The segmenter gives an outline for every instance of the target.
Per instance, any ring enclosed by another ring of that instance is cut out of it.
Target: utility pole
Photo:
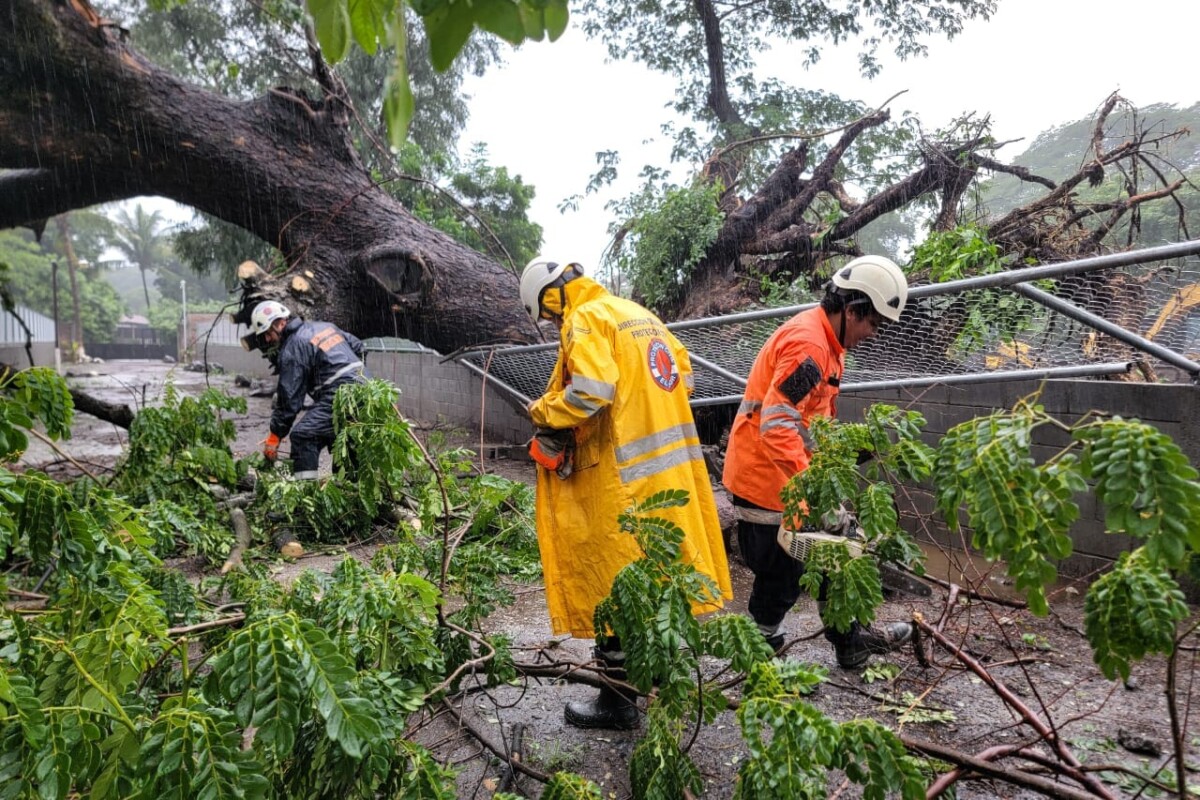
[[[77,271],[88,269],[89,263],[86,259],[79,259],[76,264],[77,268],[71,268],[69,272],[72,296],[73,312],[73,346],[78,348],[78,356],[85,355],[83,325],[82,320],[79,288],[77,278]]]
[[[56,257],[52,261],[52,302],[54,326],[54,358],[56,373],[61,374],[62,369],[59,328],[58,297],[58,289],[57,278],[58,262]]]
[[[189,332],[187,309],[186,280],[180,280],[181,300],[181,315],[179,345],[178,347],[180,363],[183,363],[184,359],[187,355],[189,344],[188,338]]]

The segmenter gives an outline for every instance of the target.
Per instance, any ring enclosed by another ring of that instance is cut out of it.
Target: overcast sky
[[[793,83],[834,92],[875,107],[897,92],[907,91],[891,105],[894,119],[905,110],[917,113],[926,129],[935,129],[968,109],[991,114],[994,134],[1001,140],[1025,138],[999,153],[1011,160],[1045,128],[1091,115],[1113,90],[1139,106],[1165,102],[1188,106],[1200,100],[1195,62],[1189,44],[1200,21],[1200,5],[1192,0],[1002,0],[991,21],[974,21],[955,41],[931,40],[929,56],[902,63],[888,60],[881,75],[870,82],[858,78],[853,46],[827,52],[822,62],[805,75],[800,55],[778,50],[763,59],[769,70]],[[493,164],[506,166],[538,189],[531,216],[544,227],[544,254],[595,267],[608,242],[606,200],[625,195],[637,186],[636,173],[646,162],[667,167],[669,146],[658,131],[676,87],[671,79],[625,62],[605,63],[603,48],[572,27],[555,43],[532,43],[507,52],[506,65],[466,84],[472,118],[461,140],[464,148],[474,141],[486,142]],[[565,197],[581,193],[596,167],[595,152],[611,149],[622,152],[622,182],[611,192],[587,200],[577,211],[559,214],[557,207]]]

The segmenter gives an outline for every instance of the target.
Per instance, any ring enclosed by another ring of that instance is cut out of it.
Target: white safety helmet
[[[574,266],[580,275],[584,274],[581,266],[572,262],[558,262],[542,257],[538,257],[529,262],[522,274],[520,284],[520,297],[523,307],[536,324],[541,315],[540,300],[542,291],[560,279],[570,266]]]
[[[854,259],[836,271],[832,278],[832,285],[844,292],[857,291],[866,295],[877,313],[893,322],[898,320],[906,304],[908,292],[907,279],[898,266],[888,258],[874,255],[866,255]]]
[[[292,316],[289,309],[277,301],[262,301],[254,308],[251,315],[250,327],[253,333],[261,335],[267,332],[275,321],[279,319],[288,319]]]

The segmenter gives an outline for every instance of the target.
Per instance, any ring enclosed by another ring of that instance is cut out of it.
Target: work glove
[[[560,429],[538,428],[527,444],[529,455],[538,465],[557,474],[560,479],[567,479],[572,472],[575,441],[573,429]]]
[[[841,536],[858,539],[864,538],[864,532],[857,519],[856,515],[843,504],[839,504],[839,506],[822,515],[820,529],[825,532],[837,536]]]
[[[278,448],[281,442],[280,437],[273,433],[269,433],[264,442],[263,453],[265,460],[273,464],[277,460],[278,454]]]

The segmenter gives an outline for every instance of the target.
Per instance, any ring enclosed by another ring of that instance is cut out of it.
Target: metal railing
[[[900,387],[993,382],[1028,379],[1108,376],[1127,372],[1135,365],[1152,378],[1196,382],[1200,375],[1200,282],[1199,240],[1048,265],[1042,265],[936,284],[913,286],[903,318],[848,354],[840,392],[851,393]],[[696,406],[739,402],[748,372],[761,346],[781,323],[815,303],[671,323],[667,327],[689,348],[697,386],[691,402]],[[454,356],[460,363],[524,405],[542,393],[554,366],[558,344],[469,349]],[[970,325],[973,311],[985,306],[1020,320],[1015,337]],[[1053,292],[1033,285],[1053,281]],[[1180,309],[1168,318],[1167,309]]]

